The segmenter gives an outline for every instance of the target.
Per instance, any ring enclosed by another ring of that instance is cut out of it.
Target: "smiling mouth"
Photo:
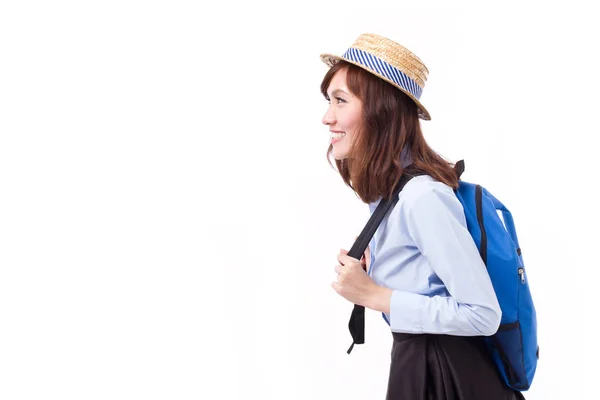
[[[332,143],[336,142],[340,140],[344,137],[345,137],[346,133],[340,132],[332,132],[331,135],[331,141]]]

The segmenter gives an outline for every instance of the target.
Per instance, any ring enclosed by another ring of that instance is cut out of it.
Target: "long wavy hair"
[[[458,179],[452,165],[429,147],[422,133],[416,103],[401,91],[387,82],[359,67],[340,60],[327,72],[321,84],[321,92],[327,99],[327,90],[335,74],[343,69],[347,69],[347,85],[350,91],[362,101],[362,120],[348,157],[342,160],[335,160],[337,170],[346,184],[366,203],[374,202],[381,197],[391,198],[393,191],[404,171],[403,164],[407,159],[412,163],[411,168],[421,171],[454,189],[458,188]],[[332,144],[327,151],[327,159],[332,166],[331,160]]]

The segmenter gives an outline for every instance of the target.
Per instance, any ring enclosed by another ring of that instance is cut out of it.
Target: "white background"
[[[380,315],[368,310],[366,343],[346,355],[351,340],[346,325],[352,306],[330,288],[339,248],[348,249],[368,218],[368,211],[324,159],[330,135],[320,121],[327,106],[318,89],[326,68],[317,57],[323,52],[342,53],[361,32],[380,33],[404,44],[422,58],[431,72],[422,99],[434,119],[422,125],[430,145],[450,160],[466,159],[465,180],[482,184],[506,204],[515,219],[538,314],[541,357],[536,377],[526,399],[596,399],[600,349],[597,343],[598,234],[596,141],[598,77],[596,16],[589,7],[548,3],[502,3],[484,8],[474,3],[387,3],[341,2],[325,9],[302,4],[279,6],[257,3],[205,5],[193,1],[3,2],[0,10],[0,399],[384,399],[392,336]]]

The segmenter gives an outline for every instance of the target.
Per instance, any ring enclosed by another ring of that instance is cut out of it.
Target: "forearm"
[[[450,334],[464,336],[488,336],[496,332],[500,322],[501,312],[494,298],[490,297],[489,301],[482,301],[477,304],[459,303],[452,297],[446,297],[436,296],[430,297],[402,291],[394,291],[390,300],[390,324],[393,331],[415,333]]]

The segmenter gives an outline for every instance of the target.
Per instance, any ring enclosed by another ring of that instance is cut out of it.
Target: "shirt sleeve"
[[[436,182],[426,190],[405,201],[402,212],[403,227],[435,273],[444,284],[450,296],[429,296],[398,290],[393,291],[390,306],[390,325],[393,332],[447,334],[465,336],[491,336],[497,331],[501,317],[501,311],[489,276],[475,244],[467,228],[463,207],[451,189],[442,183]]]

